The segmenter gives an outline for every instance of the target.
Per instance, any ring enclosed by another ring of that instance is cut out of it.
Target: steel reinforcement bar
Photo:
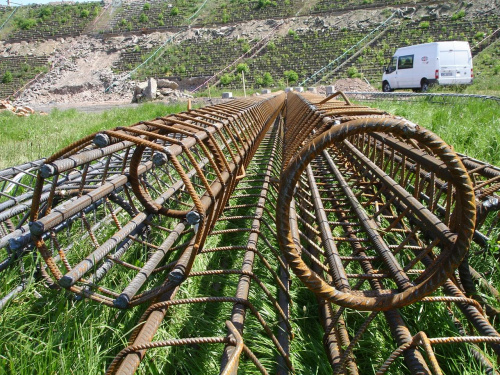
[[[286,264],[281,258],[276,238],[274,213],[277,194],[277,183],[280,171],[282,119],[280,118],[263,141],[257,153],[246,171],[246,176],[240,182],[207,238],[208,245],[200,252],[188,278],[204,280],[193,291],[186,283],[173,291],[160,296],[144,313],[126,348],[119,353],[108,369],[108,374],[133,374],[143,361],[146,372],[148,367],[147,351],[158,348],[168,352],[170,346],[184,346],[183,352],[194,352],[190,345],[197,344],[198,357],[203,358],[201,344],[224,343],[225,347],[213,351],[219,359],[221,374],[237,374],[242,348],[238,349],[238,340],[244,339],[243,351],[255,368],[252,372],[286,374],[293,369],[289,354],[289,341],[292,335],[289,319],[289,306],[291,299],[288,289],[289,275]],[[190,315],[184,322],[186,326],[182,331],[183,337],[165,341],[154,341],[154,337],[159,337],[184,314],[181,309],[197,310],[196,316]],[[188,373],[196,366],[183,363],[183,353],[170,351],[162,366],[169,362],[174,370]],[[252,350],[252,345],[264,344],[274,348],[275,358],[257,357]],[[231,323],[227,333],[218,337],[204,337],[202,333],[220,332],[225,318]],[[265,334],[256,337],[244,330],[248,320]],[[205,366],[210,369],[210,364],[204,361],[196,367]],[[196,297],[182,298],[190,293],[195,293]],[[195,318],[205,314],[201,322]],[[273,322],[266,321],[265,316]]]
[[[471,353],[488,372],[495,368],[486,354],[499,355],[500,336],[485,316],[481,305],[463,286],[463,273],[458,277],[454,272],[466,257],[474,232],[476,209],[474,193],[484,188],[479,181],[473,186],[466,168],[448,146],[433,134],[405,120],[365,107],[353,105],[346,97],[344,102],[309,94],[289,94],[287,101],[287,117],[284,140],[284,168],[281,177],[277,216],[278,232],[281,248],[295,274],[318,296],[325,329],[324,342],[334,373],[358,373],[354,350],[364,335],[369,335],[371,321],[383,317],[398,347],[378,372],[383,374],[397,357],[403,355],[411,373],[441,373],[432,345],[462,342],[471,343]],[[454,325],[464,337],[442,337],[430,339],[418,328],[420,319],[415,313],[415,306],[429,303],[446,305]],[[372,310],[364,320],[349,319],[353,310]],[[490,170],[484,181],[491,186],[495,171]],[[356,333],[349,337],[346,333],[346,325]],[[487,354],[477,344],[488,343]],[[485,166],[478,165],[473,173],[485,170]],[[418,348],[424,348],[427,360]],[[462,321],[455,316],[461,312]],[[495,193],[493,187],[487,194]],[[478,336],[471,330],[473,326]]]
[[[402,356],[411,374],[441,373],[439,348],[468,344],[465,351],[488,373],[495,373],[494,356],[500,354],[500,336],[492,323],[498,321],[500,293],[469,264],[469,258],[489,253],[500,223],[500,168],[457,154],[437,136],[412,123],[379,110],[353,104],[342,92],[326,98],[311,94],[276,93],[193,110],[90,135],[44,160],[0,171],[0,271],[3,275],[21,272],[20,283],[0,300],[0,309],[32,280],[32,272],[25,271],[22,257],[35,247],[43,260],[37,271],[53,289],[69,289],[77,300],[86,297],[120,309],[149,304],[127,344],[111,363],[107,373],[132,374],[138,369],[151,373],[161,366],[164,371],[189,373],[194,369],[230,374],[242,371],[285,374],[293,372],[291,297],[289,268],[316,294],[326,354],[334,373],[364,373],[367,367],[360,363],[365,338],[385,326],[387,332],[378,332],[393,341],[394,352],[371,362],[382,375]],[[431,316],[420,316],[431,304],[457,332],[452,337],[427,330]]]
[[[230,196],[238,180],[244,176],[245,169],[266,133],[280,112],[284,102],[284,93],[257,97],[167,116],[126,127],[117,128],[86,137],[47,159],[40,169],[33,195],[29,227],[32,238],[50,273],[45,276],[53,284],[110,306],[125,308],[140,304],[173,290],[185,280],[196,256]],[[110,214],[112,225],[99,225]],[[57,229],[70,222],[71,231]],[[160,263],[168,260],[168,264],[158,267]],[[58,181],[67,181],[63,186]]]

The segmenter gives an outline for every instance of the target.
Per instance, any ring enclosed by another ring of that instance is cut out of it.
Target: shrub
[[[119,26],[124,27],[126,26],[127,22],[125,19],[121,19],[119,23]]]
[[[294,83],[298,81],[298,73],[292,70],[288,70],[284,72],[284,76],[287,80],[289,84],[290,84]]]
[[[145,3],[143,7],[143,10],[146,11],[150,10],[150,5],[149,3]]]
[[[88,18],[90,14],[90,11],[86,9],[83,9],[80,13],[80,18]]]
[[[451,20],[454,21],[461,19],[465,17],[465,10],[460,10],[460,11],[452,15]]]
[[[225,86],[229,85],[230,83],[234,81],[235,77],[233,74],[231,74],[227,73],[223,75],[220,80],[221,84]]]
[[[259,0],[257,6],[258,9],[264,8],[270,5],[275,6],[277,6],[277,2],[276,1],[268,0]]]
[[[267,49],[270,51],[272,51],[276,49],[276,46],[274,42],[272,41],[270,41],[267,45]]]
[[[429,21],[422,21],[421,23],[420,21],[419,27],[422,29],[428,29],[430,25]]]
[[[177,16],[179,14],[179,10],[178,7],[173,7],[171,10],[170,14],[173,16]]]
[[[296,35],[296,31],[292,30],[294,29],[289,29],[288,34],[290,36],[295,37]]]
[[[356,67],[350,67],[349,69],[348,67],[347,73],[349,78],[361,78],[363,77],[362,73],[359,73]]]
[[[12,82],[13,80],[13,76],[11,72],[7,70],[2,78],[2,83],[7,84]]]
[[[236,71],[239,73],[243,72],[245,73],[249,73],[250,70],[247,64],[245,63],[239,63],[236,68]]]
[[[37,23],[36,19],[30,18],[25,19],[23,18],[17,18],[15,22],[18,27],[23,30],[28,30],[32,28],[37,25]]]
[[[159,19],[158,22],[158,26],[164,26],[164,21],[161,19]]]
[[[495,65],[494,70],[494,74],[496,75],[500,74],[500,64],[496,64],[498,65]]]
[[[263,76],[263,85],[268,87],[273,85],[274,84],[274,80],[272,76],[269,72],[265,72]]]
[[[40,18],[44,18],[49,17],[52,15],[52,9],[49,7],[43,7],[40,9],[39,16]]]
[[[474,37],[474,39],[475,39],[479,40],[484,38],[485,34],[484,32],[477,32]]]
[[[148,22],[148,18],[146,14],[145,13],[141,13],[140,18],[139,16],[139,21],[143,23],[144,23]]]

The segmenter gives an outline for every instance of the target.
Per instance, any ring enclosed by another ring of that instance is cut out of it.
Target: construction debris
[[[0,101],[0,112],[7,111],[8,111],[20,117],[27,117],[35,113],[34,109],[28,106],[15,106],[10,103],[11,102],[7,100],[4,100]],[[41,115],[46,115],[48,114],[44,112],[40,112]]]
[[[133,93],[132,103],[138,103],[146,101],[172,99],[176,101],[182,98],[189,99],[194,97],[179,90],[178,89],[178,83],[164,79],[157,80],[153,78],[149,78],[147,82],[140,82],[135,85]]]

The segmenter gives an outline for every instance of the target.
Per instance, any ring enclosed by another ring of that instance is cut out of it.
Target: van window
[[[386,73],[389,74],[395,71],[396,70],[397,58],[398,57],[392,57],[391,61],[386,70]]]
[[[414,55],[407,55],[405,56],[400,56],[399,58],[398,65],[398,69],[408,69],[413,68],[413,65]]]

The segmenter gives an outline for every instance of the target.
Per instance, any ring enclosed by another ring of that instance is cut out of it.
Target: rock
[[[177,90],[179,87],[179,86],[176,82],[168,80],[169,79],[160,79],[157,81],[157,85],[158,89],[168,88],[173,90]]]
[[[139,96],[142,98],[142,92],[147,88],[148,84],[147,82],[142,82],[135,85],[134,89],[132,102],[138,102]]]

